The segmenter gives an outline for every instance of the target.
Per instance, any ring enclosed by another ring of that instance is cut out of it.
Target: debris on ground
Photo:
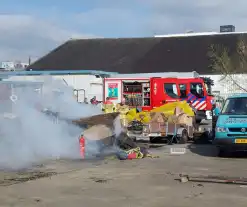
[[[114,129],[114,122],[119,116],[121,119],[121,115],[118,111],[113,113],[107,113],[94,116],[86,118],[79,119],[77,120],[73,120],[72,123],[77,125],[83,128],[83,130],[79,138],[79,140],[81,155],[83,159],[87,158],[98,157],[106,156],[106,151],[112,151],[111,155],[115,154],[117,158],[122,159],[137,159],[147,157],[154,157],[148,152],[146,148],[142,147],[142,148],[138,147],[134,140],[130,138],[123,129],[120,135],[116,135]],[[119,124],[123,126],[123,122]],[[114,150],[110,150],[108,149],[114,148]]]
[[[0,186],[7,186],[20,183],[29,181],[39,179],[41,178],[50,177],[57,174],[56,172],[43,172],[41,171],[25,172],[26,171],[22,172],[13,173],[13,176],[9,171],[8,173],[0,182]]]
[[[183,183],[190,182],[188,181],[197,182],[202,182],[215,183],[230,184],[247,185],[247,178],[241,177],[237,177],[219,176],[209,176],[211,175],[205,176],[196,176],[184,175],[180,174],[180,181]]]
[[[127,150],[120,150],[117,154],[118,159],[123,160],[141,159],[147,157],[154,158],[158,158],[158,156],[153,156],[146,148],[142,147],[138,147],[133,149]]]
[[[83,153],[82,158],[95,156],[96,157],[100,157],[105,156],[108,149],[114,148],[116,149],[112,151],[111,155],[114,154],[117,158],[121,160],[132,159],[140,159],[146,157],[150,157],[154,158],[156,156],[152,156],[146,147],[138,147],[134,140],[129,137],[125,132],[119,133],[121,134],[117,137],[115,136],[111,128],[108,127],[103,125],[96,125],[84,131],[82,137],[81,135],[80,141],[81,143],[81,139],[85,140],[85,144],[80,147],[84,148],[81,150],[84,154]]]
[[[110,180],[108,179],[95,177],[91,177],[90,179],[97,183],[106,183]]]

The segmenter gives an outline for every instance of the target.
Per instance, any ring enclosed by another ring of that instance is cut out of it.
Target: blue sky
[[[142,31],[141,26],[142,22],[141,18],[145,17],[145,20],[150,13],[148,4],[143,4],[138,0],[125,0],[116,4],[116,1],[110,0],[93,0],[89,1],[83,0],[61,1],[57,0],[44,0],[40,1],[22,0],[1,0],[1,6],[0,8],[1,14],[17,14],[21,15],[23,14],[28,15],[45,20],[50,21],[62,28],[70,29],[79,32],[87,34],[91,34],[96,36],[113,37],[136,36],[141,36],[150,35],[148,31]],[[130,18],[135,21],[126,21]]]
[[[0,60],[27,60],[28,56],[39,57],[45,54],[70,38],[114,37],[135,37],[152,36],[156,34],[182,33],[187,30],[202,31],[218,31],[221,24],[232,24],[236,25],[237,30],[241,31],[246,29],[245,23],[247,15],[245,11],[247,1],[239,0],[236,6],[232,0],[130,0],[72,0],[68,1],[48,0],[1,0],[0,15]]]

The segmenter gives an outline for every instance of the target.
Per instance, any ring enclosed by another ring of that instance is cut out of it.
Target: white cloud
[[[194,30],[195,32],[208,31],[219,31],[220,25],[229,24],[235,25],[237,31],[243,31],[247,30],[246,22],[247,18],[246,8],[247,1],[241,0],[235,2],[231,0],[181,0],[177,1],[173,0],[130,0],[120,1],[116,4],[116,0],[95,0],[92,8],[86,12],[76,13],[72,11],[63,11],[59,6],[52,8],[52,13],[48,8],[48,13],[46,19],[39,19],[30,15],[0,15],[0,60],[15,59],[27,60],[29,55],[36,56],[41,56],[68,39],[75,37],[94,37],[91,35],[83,35],[84,31],[87,34],[93,34],[97,36],[114,37],[147,36],[151,36],[155,34],[161,34],[182,33],[188,30]]]
[[[178,1],[170,0],[126,0],[115,4],[113,0],[102,0],[101,4],[91,10],[84,12],[77,16],[77,22],[84,28],[89,31],[97,32],[101,31],[102,33],[112,37],[117,36],[151,36],[155,34],[184,33],[188,30],[192,30],[196,32],[209,31],[219,31],[220,25],[231,24],[235,25],[237,31],[247,30],[247,27],[245,23],[247,19],[247,14],[245,10],[247,2],[243,0],[238,0],[236,4],[233,0],[182,0]]]
[[[241,31],[246,31],[247,27],[245,23],[247,19],[247,15],[246,11],[247,2],[243,0],[239,0],[235,2],[231,0],[185,0],[181,1],[165,0],[142,0],[143,3],[150,7],[150,13],[152,14],[149,21],[148,26],[157,33],[181,33],[187,30],[202,31],[219,31],[220,25],[231,24],[236,25],[236,30]]]
[[[26,15],[0,15],[0,61],[11,60],[19,60],[26,61],[28,60],[28,56],[32,56],[34,58],[40,57],[65,41],[71,38],[83,38],[92,37],[89,35],[83,35],[77,32],[64,29],[61,28],[57,25],[47,21],[43,21],[39,19],[32,16]]]

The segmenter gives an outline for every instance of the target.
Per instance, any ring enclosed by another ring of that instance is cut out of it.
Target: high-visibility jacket
[[[113,113],[115,111],[115,107],[113,103],[111,101],[107,101],[103,103],[102,108],[103,109],[105,113]]]

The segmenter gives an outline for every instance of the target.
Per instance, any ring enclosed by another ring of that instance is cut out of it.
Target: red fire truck
[[[150,78],[104,78],[104,92],[103,96],[105,101],[107,97],[114,103],[118,103],[123,102],[131,107],[136,107],[140,111],[148,111],[152,109],[160,106],[166,103],[183,100],[186,100],[196,111],[196,119],[198,123],[203,119],[211,119],[211,113],[213,98],[214,97],[210,95],[212,82],[208,81],[204,81],[207,79],[201,78],[172,78],[152,77]]]

